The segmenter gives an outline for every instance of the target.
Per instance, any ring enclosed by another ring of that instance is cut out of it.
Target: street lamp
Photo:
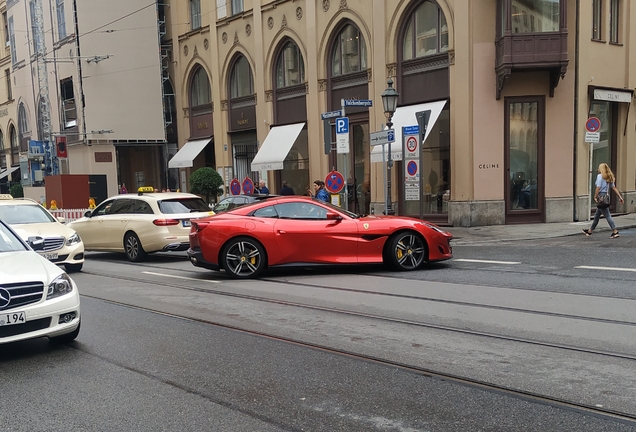
[[[393,123],[391,122],[394,112],[395,114],[399,94],[393,87],[394,82],[390,77],[387,82],[388,87],[384,91],[381,96],[383,104],[385,117],[387,118],[387,126],[388,130],[392,130]],[[393,164],[392,157],[392,143],[389,143],[389,147],[387,167],[387,192],[385,214],[389,215],[396,214],[392,207],[391,190],[391,169]]]

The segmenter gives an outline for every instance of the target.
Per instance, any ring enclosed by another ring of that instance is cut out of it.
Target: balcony
[[[513,72],[534,71],[549,71],[549,94],[552,98],[560,79],[564,77],[567,70],[568,62],[567,39],[568,35],[567,26],[567,0],[554,0],[550,2],[542,0],[499,0],[498,15],[498,21],[502,25],[497,29],[496,52],[497,99],[500,99],[501,92],[507,80]]]

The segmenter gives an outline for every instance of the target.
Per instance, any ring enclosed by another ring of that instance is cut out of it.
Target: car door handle
[[[282,230],[278,230],[278,232],[277,230],[278,234],[286,234],[286,231]]]

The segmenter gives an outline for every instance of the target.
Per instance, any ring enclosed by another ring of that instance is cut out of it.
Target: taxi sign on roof
[[[143,187],[139,187],[138,189],[138,193],[141,194],[145,192],[154,192],[154,187],[150,186],[145,186]]]
[[[0,200],[11,200],[13,199],[12,195],[8,194],[0,194]]]

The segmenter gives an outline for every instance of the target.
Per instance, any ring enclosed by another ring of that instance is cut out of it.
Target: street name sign
[[[391,129],[392,130],[386,130],[382,131],[374,132],[370,134],[370,145],[373,146],[387,144],[395,141],[395,131]]]
[[[373,106],[372,100],[347,99],[343,99],[343,104],[346,108],[348,106],[355,107],[369,107]]]
[[[338,111],[333,111],[321,114],[321,116],[322,120],[325,120],[340,117],[342,116],[342,111],[340,110],[336,110]]]

